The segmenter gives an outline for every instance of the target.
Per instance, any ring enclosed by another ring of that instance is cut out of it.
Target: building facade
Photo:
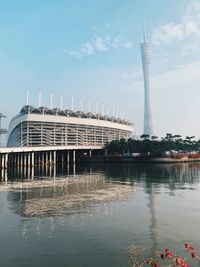
[[[123,138],[128,139],[131,135],[133,131],[133,124],[129,121],[115,117],[103,116],[100,114],[86,113],[79,111],[75,112],[70,110],[61,110],[57,108],[51,109],[44,107],[36,108],[27,104],[21,109],[20,113],[11,120],[8,131],[7,138],[7,146],[11,147],[42,146],[92,146],[103,147],[106,143],[115,139],[119,139]]]

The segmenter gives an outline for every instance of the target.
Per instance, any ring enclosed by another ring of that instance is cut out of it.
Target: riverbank
[[[173,163],[192,162],[200,162],[200,154],[196,154],[194,155],[182,155],[164,156],[160,157],[144,156],[134,156],[136,157],[130,156],[120,156],[122,155],[114,156],[102,156],[86,157],[82,158],[81,161],[91,163],[95,163],[99,162],[104,163],[102,162],[130,163]]]

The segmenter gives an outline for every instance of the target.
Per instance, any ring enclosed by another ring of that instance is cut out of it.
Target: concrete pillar
[[[8,167],[8,154],[5,154],[5,169],[9,168]]]
[[[20,157],[20,165],[22,168],[23,164],[23,154],[21,152]]]
[[[67,163],[69,163],[70,159],[69,155],[69,151],[67,151]]]
[[[54,164],[56,164],[56,151],[52,152],[54,153],[53,160],[54,160]]]
[[[5,167],[5,155],[3,153],[2,158],[2,169],[6,168]]]
[[[77,151],[73,150],[73,163],[75,163],[76,159],[76,152]]]
[[[27,153],[24,153],[24,166],[28,165],[27,164]]]
[[[51,165],[52,163],[52,151],[48,152],[50,153],[49,156],[49,161]]]
[[[20,162],[20,154],[17,153],[17,165],[19,168]]]
[[[64,161],[64,153],[65,152],[61,151],[61,158],[62,164]]]
[[[32,154],[28,153],[28,167],[30,167],[31,163],[31,157],[30,159],[31,155]]]
[[[45,161],[47,165],[49,162],[49,152],[47,150],[45,153]]]
[[[92,150],[89,150],[89,157],[92,157]]]
[[[34,157],[35,155],[33,151],[31,154],[31,167],[34,167]]]
[[[45,152],[42,152],[42,164],[43,166],[45,162],[44,153]]]

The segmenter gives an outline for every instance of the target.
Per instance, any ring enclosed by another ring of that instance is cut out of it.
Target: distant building
[[[144,125],[143,134],[150,135],[150,136],[153,135],[153,123],[152,119],[151,102],[151,54],[152,46],[151,42],[147,39],[146,35],[145,26],[144,27],[144,31],[143,40],[140,47],[141,49],[142,64],[143,68],[144,84]]]
[[[94,146],[103,147],[106,143],[115,139],[119,139],[123,138],[128,139],[131,135],[133,131],[133,124],[129,121],[115,117],[104,116],[100,114],[94,114],[90,112],[86,113],[79,111],[75,112],[71,110],[62,110],[57,108],[51,109],[44,107],[36,108],[27,104],[22,109],[18,115],[11,120],[8,131],[7,138],[7,147],[32,146]]]
[[[0,113],[0,148],[2,144],[1,143],[1,137],[2,135],[7,133],[7,130],[2,128],[1,123],[2,118],[6,118],[6,116],[4,114]]]

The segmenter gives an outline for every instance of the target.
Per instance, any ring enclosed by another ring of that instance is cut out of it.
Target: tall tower
[[[144,84],[144,127],[143,134],[152,135],[153,135],[153,123],[152,119],[151,102],[150,98],[151,90],[151,54],[152,46],[151,42],[147,39],[146,34],[145,23],[144,26],[143,39],[140,46],[141,50],[142,64],[143,68]]]

